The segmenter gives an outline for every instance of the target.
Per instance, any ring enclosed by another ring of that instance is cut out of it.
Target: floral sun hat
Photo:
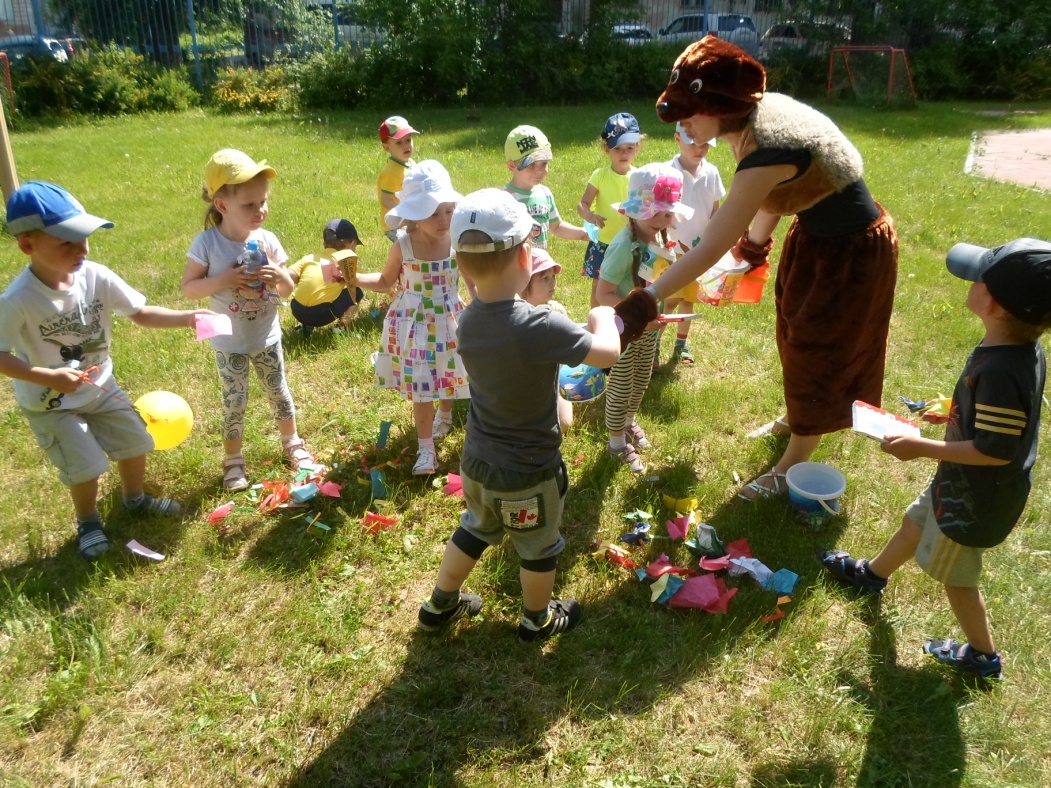
[[[679,220],[686,220],[692,217],[694,212],[693,208],[681,202],[681,196],[683,183],[681,173],[667,163],[650,163],[630,173],[628,197],[625,201],[611,204],[613,208],[629,218],[640,220],[648,220],[663,212],[673,212]]]

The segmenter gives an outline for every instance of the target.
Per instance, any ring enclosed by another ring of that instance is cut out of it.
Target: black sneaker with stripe
[[[582,615],[582,609],[576,601],[572,599],[561,600],[552,600],[549,606],[549,618],[543,626],[539,627],[529,619],[522,617],[518,631],[518,640],[523,643],[547,639],[553,636],[570,630],[576,626]]]
[[[422,604],[418,615],[418,629],[427,632],[435,632],[450,624],[462,616],[473,617],[479,614],[483,605],[483,599],[478,595],[461,593],[459,603],[446,610],[438,610],[429,599]]]

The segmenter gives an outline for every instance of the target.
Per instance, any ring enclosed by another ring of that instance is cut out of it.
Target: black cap
[[[337,218],[329,221],[325,226],[323,236],[324,243],[330,243],[339,240],[351,240],[362,244],[355,227],[349,220]]]
[[[1051,321],[1051,243],[1033,238],[1020,238],[995,248],[986,248],[964,243],[956,244],[947,255],[947,268],[954,275],[965,280],[984,283],[992,297],[1010,314],[1023,322],[1034,325],[1044,325]]]

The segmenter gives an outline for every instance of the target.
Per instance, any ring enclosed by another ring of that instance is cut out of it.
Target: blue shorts
[[[598,279],[600,270],[608,244],[593,241],[589,241],[585,254],[582,274],[587,277],[593,279]]]

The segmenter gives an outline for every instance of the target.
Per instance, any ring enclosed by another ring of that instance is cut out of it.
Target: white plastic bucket
[[[831,466],[815,462],[803,462],[790,467],[785,477],[789,490],[789,499],[796,512],[805,519],[816,522],[839,513],[840,507],[838,499],[846,490],[846,480],[842,473]]]

